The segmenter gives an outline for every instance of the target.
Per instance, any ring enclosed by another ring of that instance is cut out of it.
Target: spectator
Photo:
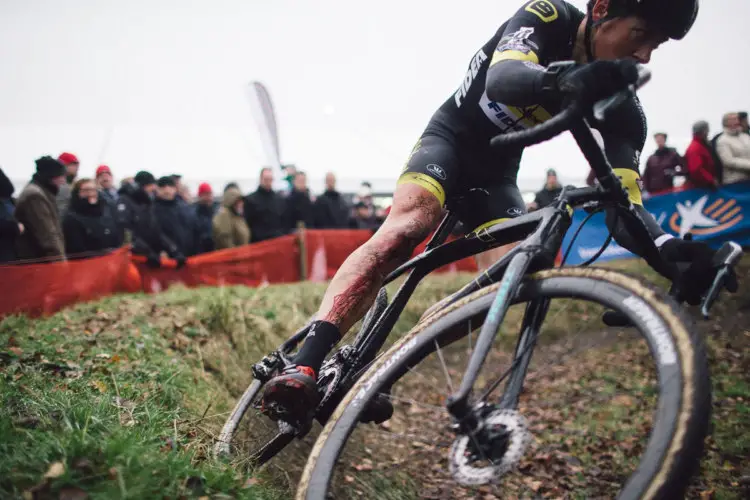
[[[198,201],[194,204],[195,212],[196,236],[196,252],[197,254],[210,252],[214,250],[213,234],[213,219],[217,211],[216,205],[214,201],[212,189],[208,183],[201,183],[198,189]]]
[[[222,206],[213,219],[213,237],[215,248],[218,250],[237,247],[248,244],[250,240],[250,230],[244,218],[244,203],[241,193],[238,189],[230,189],[224,192]]]
[[[240,189],[238,184],[236,182],[232,181],[233,182],[229,182],[224,188],[223,193],[225,193],[230,189],[234,188],[239,190]]]
[[[159,179],[157,184],[158,188],[154,206],[155,214],[161,230],[176,246],[180,254],[187,256],[194,254],[194,238],[196,231],[192,214],[189,217],[178,195],[176,182],[173,176],[164,176]]]
[[[58,157],[58,161],[64,165],[66,170],[65,181],[59,188],[56,198],[59,216],[63,217],[70,201],[71,193],[71,187],[75,180],[79,169],[79,160],[74,154],[65,152]]]
[[[676,173],[681,173],[684,164],[683,160],[674,148],[667,147],[666,143],[668,136],[664,133],[657,133],[653,136],[657,145],[657,150],[648,158],[642,178],[645,190],[652,194],[663,191],[667,191],[673,189],[673,179]]]
[[[33,176],[31,181],[24,189],[18,199],[15,211],[16,218],[24,227],[24,233],[17,239],[16,250],[19,259],[38,259],[43,258],[64,259],[65,251],[63,232],[56,202],[59,189],[66,181],[66,167],[59,161],[49,156],[45,156],[36,160],[36,172]]]
[[[740,112],[738,113],[738,117],[740,124],[741,130],[746,134],[750,134],[750,124],[748,121],[748,112]]]
[[[16,220],[14,213],[15,207],[13,198],[14,186],[2,170],[0,168],[0,264],[8,263],[17,260],[17,256],[15,248],[16,240],[24,231],[24,226]]]
[[[350,209],[340,192],[336,191],[336,179],[334,173],[330,172],[325,176],[326,189],[324,193],[318,197],[314,204],[315,214],[315,228],[330,229],[347,228],[350,216]]]
[[[705,121],[700,121],[693,125],[693,139],[685,153],[685,161],[688,173],[688,181],[685,186],[688,188],[695,188],[699,187],[708,188],[714,188],[719,186],[715,164],[711,149],[711,145],[708,139],[709,131],[709,124]]]
[[[562,187],[558,181],[557,175],[555,169],[548,169],[546,173],[546,181],[543,189],[536,193],[534,201],[529,204],[528,209],[533,211],[543,208],[551,204],[560,194],[562,190]]]
[[[724,169],[723,180],[724,184],[728,184],[742,181],[750,178],[750,135],[743,133],[737,113],[727,113],[723,118],[724,133],[717,140],[717,152],[721,160]]]
[[[110,168],[106,165],[100,165],[96,170],[96,174],[95,174],[97,186],[100,192],[100,196],[111,208],[116,209],[118,196],[117,190],[114,186],[113,176]]]
[[[66,252],[69,256],[86,252],[99,252],[120,247],[123,242],[122,231],[117,223],[111,206],[98,195],[96,184],[93,180],[84,178],[75,182],[71,194],[71,198],[68,210],[63,219],[63,230]]]
[[[151,267],[159,267],[161,253],[165,252],[177,261],[178,268],[185,264],[185,255],[181,253],[176,245],[161,229],[155,214],[153,197],[157,187],[155,178],[150,172],[141,171],[136,174],[133,184],[126,184],[119,192],[118,214],[124,226],[131,234],[134,254],[147,256],[147,264]]]
[[[358,201],[354,207],[354,215],[350,220],[349,228],[353,229],[363,229],[376,231],[380,224],[368,205],[363,201]]]
[[[310,197],[306,182],[306,173],[298,171],[295,175],[293,183],[293,189],[286,200],[286,205],[284,215],[284,222],[287,229],[292,231],[296,229],[298,222],[303,222],[306,228],[314,228],[314,218],[313,203]]]
[[[370,183],[364,180],[361,184],[360,189],[357,194],[354,198],[355,205],[354,210],[356,214],[357,211],[356,204],[361,202],[365,204],[370,213],[371,218],[375,216],[376,210],[374,203],[372,191],[372,187]]]
[[[273,183],[273,171],[268,167],[261,169],[259,186],[256,191],[245,198],[244,216],[251,232],[252,242],[258,242],[281,236],[286,234],[283,223],[284,205],[284,199],[272,189]]]

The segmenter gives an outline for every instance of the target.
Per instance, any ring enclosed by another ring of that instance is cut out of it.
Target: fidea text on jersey
[[[463,82],[455,94],[455,99],[457,107],[460,107],[462,103],[462,99],[466,97],[471,86],[479,71],[481,66],[487,59],[487,55],[480,49],[471,61],[470,66],[465,75]]]

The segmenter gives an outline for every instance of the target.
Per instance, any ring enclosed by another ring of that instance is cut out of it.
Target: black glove
[[[699,305],[702,298],[715,279],[717,271],[712,262],[715,252],[705,243],[686,239],[672,238],[664,243],[660,249],[660,253],[665,262],[674,265],[673,291],[677,292],[676,297],[677,301],[685,301],[692,305]],[[731,292],[737,292],[737,280],[733,270],[731,270],[724,286]]]
[[[176,268],[179,269],[185,266],[186,262],[186,258],[185,256],[181,254],[177,254],[174,258],[176,262]]]
[[[146,261],[146,265],[151,268],[159,268],[161,264],[160,260],[160,256],[157,254],[149,254]]]
[[[626,89],[628,85],[636,83],[638,79],[638,65],[635,61],[626,59],[611,61],[595,61],[589,64],[573,66],[560,72],[557,77],[557,90],[562,93],[569,94],[594,102],[607,98],[622,90]]]

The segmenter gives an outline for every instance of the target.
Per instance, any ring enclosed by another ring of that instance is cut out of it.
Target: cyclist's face
[[[667,37],[649,27],[644,20],[633,16],[613,19],[604,23],[598,28],[594,41],[594,52],[598,59],[611,60],[625,58],[631,58],[644,64],[649,62],[653,51],[666,41]]]

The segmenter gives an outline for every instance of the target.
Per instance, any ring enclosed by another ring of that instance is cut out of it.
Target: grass
[[[254,289],[236,287],[189,290],[177,287],[157,296],[135,295],[116,297],[72,308],[50,317],[33,321],[18,315],[0,321],[0,498],[86,498],[146,498],[155,497],[275,499],[285,497],[287,493],[255,476],[239,463],[213,459],[209,454],[213,440],[235,402],[250,381],[250,365],[305,323],[318,305],[325,287],[319,284],[297,284]],[[429,287],[422,287],[397,326],[394,335],[405,332],[429,304],[464,284],[467,277],[436,278]]]
[[[308,283],[253,289],[238,287],[193,289],[174,288],[162,294],[121,296],[73,307],[51,317],[35,320],[15,315],[0,322],[0,498],[289,498],[288,488],[248,469],[240,457],[224,461],[212,458],[209,450],[229,411],[250,380],[249,365],[304,324],[317,307],[326,286]],[[750,365],[744,353],[750,342],[743,304],[750,303],[750,294],[745,287],[735,298],[720,303],[716,320],[702,326],[707,332],[714,387],[714,422],[701,477],[692,493],[708,498],[735,499],[748,493],[750,438]],[[627,400],[621,400],[622,408],[610,404],[623,384],[634,390],[643,389],[647,400],[656,396],[637,369],[626,374],[601,361],[605,352],[594,350],[584,363],[591,368],[592,378],[583,378],[578,391],[597,390],[605,399],[588,411],[599,416],[596,423],[607,440],[628,441],[629,435],[620,424],[628,413]],[[393,339],[409,329],[428,306],[466,283],[468,276],[436,277],[421,285],[393,331]],[[561,312],[552,329],[554,340],[572,335],[581,319],[599,317],[596,309],[579,308]],[[611,266],[658,281],[658,277],[639,263],[624,260]],[[569,412],[562,417],[583,428],[594,424]],[[581,451],[581,461],[596,456],[596,443]],[[627,463],[630,459],[626,453],[614,453],[615,459]],[[399,485],[405,497],[413,486]],[[508,319],[511,323],[520,319],[520,310]]]

